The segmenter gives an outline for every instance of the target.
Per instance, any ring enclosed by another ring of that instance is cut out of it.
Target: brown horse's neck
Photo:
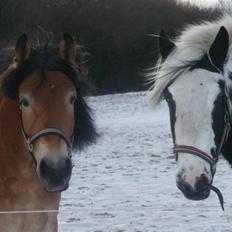
[[[48,193],[44,191],[38,179],[36,172],[36,166],[34,161],[27,149],[21,130],[20,124],[19,111],[16,102],[15,102],[4,97],[0,96],[0,175],[0,211],[8,211],[35,210],[58,209],[60,198],[60,193]],[[12,214],[0,215],[0,231],[10,232],[15,231],[23,232],[32,231],[38,232],[39,231],[49,231],[53,232],[57,231],[57,213],[51,214],[44,213],[42,214]]]
[[[30,173],[35,172],[35,165],[33,160],[30,154],[27,150],[25,144],[24,138],[21,132],[19,112],[16,102],[1,96],[0,99],[0,143],[0,162],[1,160],[0,169],[0,183],[4,178],[8,178],[12,179],[16,182],[16,177],[21,178],[28,178],[33,175]]]
[[[24,138],[21,131],[19,114],[19,110],[17,105],[15,101],[6,98],[1,96],[0,99],[0,122],[1,120],[0,129],[0,135],[1,139],[0,144],[0,151],[1,151],[0,155],[4,157],[5,159],[10,160],[10,158],[13,163],[16,159],[18,164],[26,161],[30,163],[34,163],[29,153],[26,148]]]

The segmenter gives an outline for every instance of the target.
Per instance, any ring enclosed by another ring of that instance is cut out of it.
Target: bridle
[[[32,157],[36,164],[37,164],[36,158],[35,157],[33,153],[33,149],[34,147],[33,145],[35,141],[41,137],[48,135],[55,135],[62,138],[66,143],[68,148],[68,154],[71,158],[73,139],[73,135],[69,137],[62,131],[56,128],[46,128],[42,129],[35,133],[30,136],[27,135],[23,122],[22,117],[22,110],[21,105],[19,108],[20,124],[21,129],[22,133],[27,145],[28,150],[32,156]]]
[[[175,144],[173,149],[175,156],[177,162],[178,158],[178,154],[180,153],[184,153],[193,155],[199,157],[209,163],[212,176],[213,177],[216,171],[216,164],[221,153],[221,151],[223,144],[227,141],[229,133],[231,130],[231,102],[229,97],[227,88],[225,86],[225,91],[223,95],[223,100],[225,109],[224,122],[224,128],[218,147],[216,150],[213,158],[208,154],[200,149],[193,146],[185,145]]]
[[[19,105],[19,109],[20,125],[22,133],[27,145],[28,150],[32,156],[32,157],[36,165],[37,163],[36,159],[33,153],[33,149],[34,147],[33,145],[35,141],[41,137],[48,135],[55,135],[62,138],[66,143],[67,144],[68,152],[68,156],[71,157],[72,155],[72,147],[74,138],[74,134],[70,135],[72,136],[67,136],[63,131],[56,128],[44,128],[36,132],[30,136],[27,134],[23,123],[22,116],[22,109],[21,105]],[[41,70],[45,77],[46,75],[43,69],[41,69]],[[77,68],[76,67],[75,72],[79,72],[79,69]]]
[[[214,154],[213,158],[208,154],[200,149],[193,146],[177,144],[174,145],[173,151],[175,155],[176,161],[178,161],[178,157],[179,153],[186,154],[190,154],[198,157],[206,161],[210,166],[211,174],[213,178],[216,172],[216,165],[218,160],[221,153],[221,150],[224,144],[227,140],[229,134],[231,130],[232,120],[231,122],[232,104],[226,86],[224,88],[223,99],[225,111],[224,120],[224,129],[218,146]],[[209,186],[211,190],[215,192],[217,194],[222,210],[224,210],[224,201],[223,196],[221,192],[217,187],[213,186],[211,181]]]
[[[175,144],[173,149],[175,156],[177,162],[178,159],[178,153],[185,153],[193,155],[199,157],[209,163],[211,171],[212,177],[215,175],[216,171],[216,165],[220,155],[223,144],[227,141],[229,133],[230,133],[231,129],[232,122],[231,118],[232,112],[232,103],[226,86],[224,83],[224,87],[223,89],[224,91],[222,96],[223,98],[224,108],[225,112],[224,119],[224,129],[218,146],[216,150],[215,151],[213,159],[209,154],[208,154],[200,149],[192,146],[185,145]],[[216,66],[215,65],[211,59],[208,50],[207,56],[205,56],[205,58],[209,64],[210,66],[209,70],[215,72],[221,73],[222,75],[222,71]],[[199,64],[194,65],[197,67],[198,65]]]

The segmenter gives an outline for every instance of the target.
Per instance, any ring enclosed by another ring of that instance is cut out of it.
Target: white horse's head
[[[228,92],[231,92],[232,74],[232,58],[229,51],[231,26],[228,31],[225,26],[215,24],[214,26],[206,25],[194,27],[181,36],[176,43],[169,40],[163,30],[160,35],[160,47],[161,57],[158,70],[155,77],[155,83],[151,92],[153,104],[157,104],[163,95],[169,105],[171,128],[174,145],[174,152],[176,156],[178,165],[178,171],[176,175],[176,180],[177,186],[188,199],[197,200],[205,199],[209,196],[211,187],[216,169],[216,164],[218,156],[222,151],[226,141],[229,130],[228,119],[230,111]],[[205,32],[207,36],[199,34]],[[232,26],[232,17],[230,22]]]

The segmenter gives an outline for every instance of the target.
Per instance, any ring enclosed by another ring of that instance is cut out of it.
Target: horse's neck
[[[227,141],[225,142],[222,148],[222,153],[226,160],[232,165],[232,131],[229,132],[231,133],[229,133]]]
[[[33,164],[33,160],[31,159],[30,155],[26,149],[25,144],[21,131],[20,124],[18,108],[15,102],[4,97],[0,96],[0,180],[2,176],[9,175],[10,172],[14,172],[16,176],[17,175],[21,175],[21,168],[24,173],[27,168],[25,164],[29,164],[28,168],[32,168]],[[20,167],[24,165],[24,168]]]
[[[0,203],[0,211],[29,210],[54,209],[58,209],[60,198],[60,193],[48,193],[44,191],[37,177],[35,164],[30,154],[26,148],[24,139],[21,132],[18,108],[15,102],[0,96]],[[0,231],[8,232],[17,231],[23,232],[32,231],[38,231],[42,232],[49,231],[53,232],[57,230],[57,213],[51,214],[42,213],[44,214],[17,214],[1,216],[0,219]]]

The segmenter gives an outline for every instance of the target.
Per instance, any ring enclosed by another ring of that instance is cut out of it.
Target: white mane
[[[229,34],[229,40],[230,48],[231,50],[232,38],[232,16],[228,15],[225,15],[221,18],[213,22],[204,22],[198,25],[189,25],[175,41],[176,46],[174,49],[163,63],[159,60],[156,66],[156,70],[152,73],[154,84],[150,92],[152,106],[154,107],[158,104],[165,89],[168,85],[170,83],[182,73],[188,70],[187,64],[201,59],[201,57],[207,53],[217,34],[221,26],[224,26],[227,30]]]

